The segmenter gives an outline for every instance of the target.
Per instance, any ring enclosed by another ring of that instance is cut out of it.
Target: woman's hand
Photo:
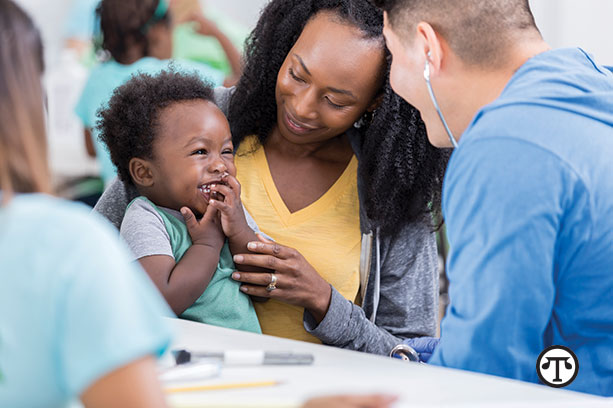
[[[253,254],[238,254],[234,256],[234,263],[241,265],[251,265],[273,270],[276,278],[276,288],[272,290],[267,289],[272,282],[272,273],[251,273],[239,271],[233,273],[232,278],[245,284],[240,287],[242,291],[250,295],[276,299],[286,303],[302,307],[308,310],[319,323],[326,315],[330,303],[331,293],[331,288],[329,283],[325,281],[297,250],[270,241],[258,234],[259,242],[249,242],[247,247]]]
[[[251,230],[247,223],[240,198],[241,188],[240,184],[234,176],[227,174],[222,177],[222,181],[228,184],[215,184],[210,186],[212,198],[208,204],[219,211],[221,220],[221,224],[224,233],[230,241]]]

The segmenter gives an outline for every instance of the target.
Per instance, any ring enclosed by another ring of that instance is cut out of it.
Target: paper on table
[[[164,383],[171,383],[201,380],[219,376],[221,369],[221,363],[216,360],[200,360],[196,362],[178,365],[165,369],[159,374],[160,380]]]

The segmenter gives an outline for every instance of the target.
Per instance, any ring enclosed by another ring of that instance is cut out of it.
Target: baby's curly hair
[[[159,115],[161,111],[175,103],[194,100],[214,101],[212,85],[202,80],[196,73],[180,73],[172,66],[155,75],[140,73],[135,75],[126,83],[115,89],[107,107],[101,108],[97,113],[98,118],[97,125],[100,140],[107,146],[113,163],[117,168],[118,176],[121,181],[133,185],[129,169],[129,163],[132,158],[137,157],[145,159],[153,159],[153,143],[159,128]]]
[[[359,162],[359,174],[365,185],[366,194],[363,204],[374,227],[378,227],[385,232],[392,232],[411,222],[432,216],[440,216],[441,192],[444,173],[450,153],[450,149],[437,149],[429,143],[424,124],[418,111],[392,91],[389,81],[389,75],[391,56],[385,48],[386,62],[382,69],[386,76],[381,90],[382,102],[369,124],[358,129],[360,134],[362,155]],[[321,11],[333,11],[339,19],[360,29],[366,39],[379,39],[384,49],[383,26],[383,13],[367,0],[272,0],[263,10],[256,27],[248,38],[245,48],[245,69],[231,100],[228,115],[235,148],[247,136],[255,134],[263,145],[277,123],[275,92],[277,77],[280,67],[308,21]]]

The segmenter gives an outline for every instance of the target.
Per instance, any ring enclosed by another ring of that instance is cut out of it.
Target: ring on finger
[[[276,289],[277,278],[275,274],[273,273],[271,273],[271,278],[270,282],[266,288],[267,291],[270,292]]]

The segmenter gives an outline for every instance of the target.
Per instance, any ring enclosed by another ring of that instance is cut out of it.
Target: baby
[[[171,68],[156,75],[138,74],[115,91],[107,107],[99,112],[98,126],[101,140],[107,145],[121,180],[135,186],[141,196],[130,202],[119,231],[140,263],[161,292],[172,309],[179,317],[219,326],[262,333],[250,298],[239,290],[240,283],[230,278],[235,269],[231,253],[245,253],[247,242],[256,240],[257,226],[244,210],[240,198],[240,185],[237,181],[229,123],[214,103],[212,89],[197,76],[177,72]]]

